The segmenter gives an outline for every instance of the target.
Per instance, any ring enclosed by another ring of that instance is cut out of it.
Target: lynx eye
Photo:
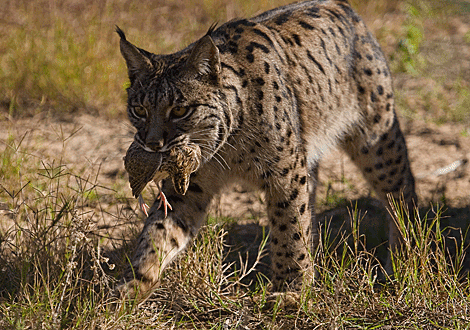
[[[146,109],[142,107],[138,106],[137,106],[133,108],[133,110],[135,114],[136,115],[140,117],[146,117],[147,113]]]
[[[172,116],[176,118],[180,118],[184,116],[187,113],[188,109],[184,107],[176,107],[172,109],[171,114]]]

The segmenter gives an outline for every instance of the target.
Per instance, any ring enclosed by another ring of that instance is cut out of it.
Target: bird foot
[[[165,218],[167,217],[167,213],[168,213],[167,209],[173,210],[172,206],[171,205],[168,201],[165,195],[161,190],[160,193],[158,197],[156,198],[160,200],[160,201],[159,205],[157,209],[160,209],[162,205],[164,210]]]
[[[148,218],[148,211],[150,208],[148,204],[146,204],[145,200],[144,200],[142,195],[140,194],[138,197],[139,205],[141,209]]]

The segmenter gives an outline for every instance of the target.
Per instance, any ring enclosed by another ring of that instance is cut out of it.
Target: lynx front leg
[[[142,231],[137,241],[137,246],[130,264],[118,289],[121,295],[131,299],[135,298],[140,299],[145,298],[157,284],[163,271],[168,265],[188,244],[196,235],[203,222],[212,195],[195,182],[191,183],[185,196],[177,195],[168,179],[164,187],[168,194],[167,198],[175,207],[175,211],[171,212],[166,216],[164,211],[158,208],[158,199],[152,206]]]
[[[119,290],[130,298],[142,297],[153,288],[158,281],[163,270],[187,245],[193,236],[186,226],[183,224],[172,214],[165,218],[163,211],[155,211],[155,207],[152,207],[150,214],[146,221],[145,227],[139,237],[136,251],[131,260],[131,264],[126,271],[123,281],[124,283],[120,286]]]
[[[292,166],[293,170],[284,172],[286,175],[282,177],[281,182],[277,187],[277,191],[267,195],[268,207],[268,215],[271,227],[271,255],[273,274],[272,280],[275,291],[294,290],[299,290],[302,284],[303,276],[313,277],[313,267],[310,255],[312,246],[312,239],[311,218],[309,210],[309,195],[307,187],[307,171],[305,159],[300,162],[296,163]]]

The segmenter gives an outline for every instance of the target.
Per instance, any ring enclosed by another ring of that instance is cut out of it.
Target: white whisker
[[[211,158],[214,158],[220,165],[224,170],[226,169],[230,170],[230,167],[226,161],[223,156],[222,156],[217,152],[214,153],[214,152],[213,148],[206,144],[201,144],[200,146],[201,150],[203,150],[207,152],[211,155]],[[225,164],[225,165],[223,164],[224,162]]]

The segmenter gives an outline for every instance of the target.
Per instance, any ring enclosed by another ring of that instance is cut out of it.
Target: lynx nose
[[[145,143],[147,147],[155,151],[158,151],[164,147],[166,143],[166,139],[169,133],[165,132],[158,132],[154,130],[150,131],[146,138]]]
[[[158,141],[147,141],[146,144],[147,147],[155,151],[159,151],[164,145],[164,140],[162,139]]]

